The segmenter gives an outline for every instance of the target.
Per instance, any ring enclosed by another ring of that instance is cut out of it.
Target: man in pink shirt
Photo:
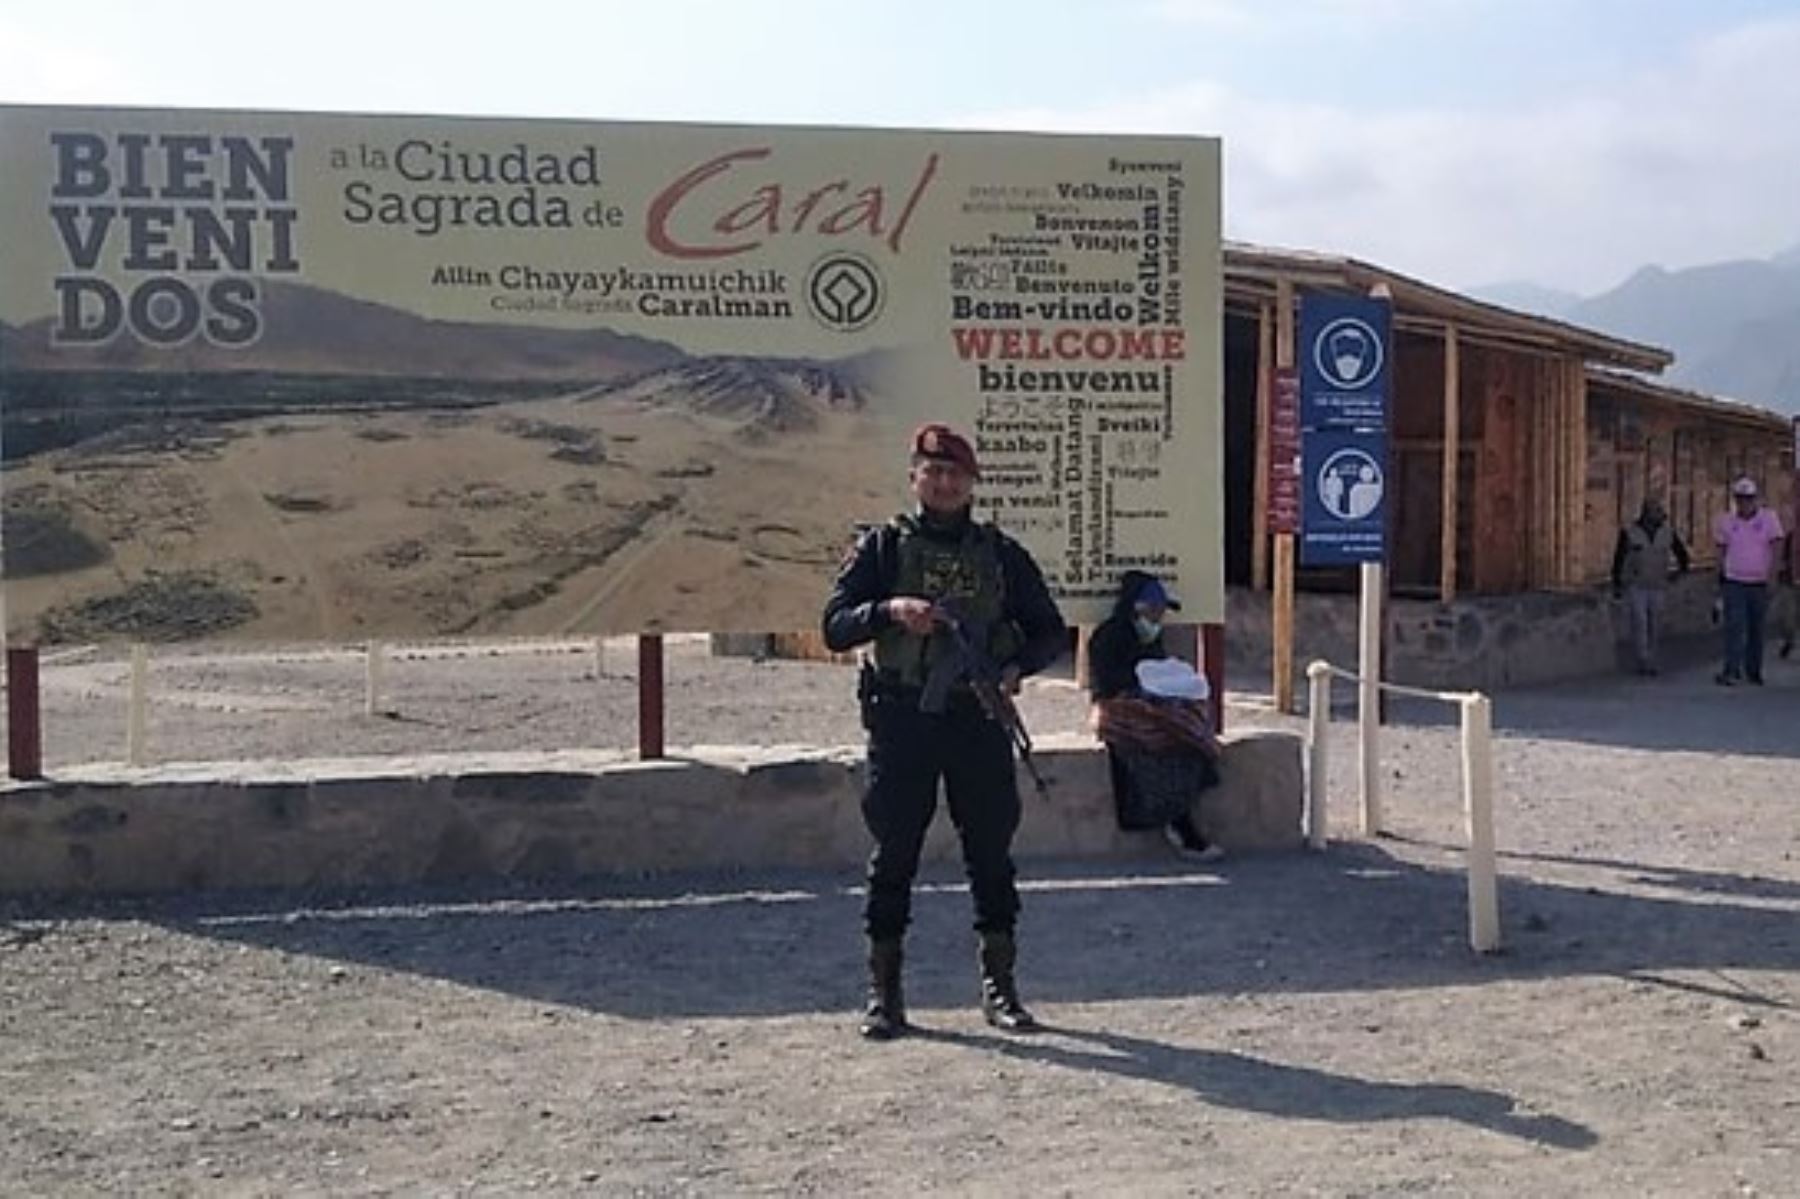
[[[1785,534],[1777,515],[1759,503],[1757,485],[1745,476],[1732,485],[1734,508],[1715,522],[1714,535],[1721,552],[1720,574],[1725,644],[1723,669],[1715,678],[1720,685],[1732,686],[1742,679],[1756,685],[1762,685],[1763,630],[1771,581],[1776,577],[1777,555]]]

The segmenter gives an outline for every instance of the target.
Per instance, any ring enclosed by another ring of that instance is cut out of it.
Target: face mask
[[[1155,640],[1161,631],[1161,623],[1140,615],[1133,618],[1134,627],[1140,640],[1147,643]]]

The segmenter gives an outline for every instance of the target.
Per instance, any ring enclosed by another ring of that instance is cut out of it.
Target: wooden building
[[[1479,301],[1352,258],[1230,244],[1225,250],[1227,581],[1260,589],[1269,583],[1269,539],[1264,535],[1271,380],[1277,367],[1291,365],[1295,299],[1306,290],[1365,295],[1380,289],[1393,299],[1394,334],[1390,432],[1390,575],[1395,595],[1435,599],[1583,589],[1605,579],[1621,516],[1634,513],[1647,490],[1663,495],[1684,535],[1704,544],[1711,516],[1724,509],[1728,481],[1748,472],[1791,513],[1792,440],[1784,417],[1651,383],[1629,372],[1658,373],[1674,361],[1669,351]],[[1300,587],[1330,590],[1349,586],[1349,571],[1301,571]]]
[[[1750,477],[1790,531],[1797,522],[1793,420],[1747,404],[1715,398],[1603,369],[1591,369],[1587,380],[1588,512],[1587,581],[1600,582],[1610,562],[1613,532],[1637,515],[1646,495],[1662,498],[1678,535],[1693,549],[1696,562],[1714,565],[1718,555],[1711,537],[1711,522],[1728,507],[1728,486],[1739,477]]]
[[[1613,670],[1622,617],[1605,592],[1616,534],[1650,493],[1662,497],[1700,565],[1715,561],[1710,522],[1727,507],[1729,482],[1744,474],[1756,480],[1787,523],[1795,521],[1793,435],[1787,417],[1648,381],[1674,361],[1669,351],[1480,301],[1353,258],[1228,243],[1224,253],[1225,564],[1228,587],[1225,639],[1232,689],[1267,685],[1274,641],[1270,538],[1265,535],[1271,401],[1276,368],[1292,366],[1298,297],[1309,290],[1364,296],[1379,289],[1392,299],[1394,332],[1390,430],[1388,677],[1421,685],[1495,687]],[[1313,655],[1349,665],[1357,652],[1353,570],[1300,570],[1293,670],[1276,700],[1290,703],[1300,667]],[[1669,625],[1674,633],[1705,631],[1711,596],[1705,571],[1670,598]],[[740,652],[827,657],[814,632],[742,646]]]

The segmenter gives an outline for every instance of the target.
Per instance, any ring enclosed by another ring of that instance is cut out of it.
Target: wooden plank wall
[[[1603,385],[1597,386],[1587,452],[1590,481],[1588,503],[1590,523],[1580,570],[1582,581],[1594,585],[1608,578],[1613,543],[1618,529],[1638,516],[1645,495],[1662,496],[1676,531],[1690,547],[1696,563],[1709,567],[1717,562],[1711,538],[1712,521],[1727,508],[1729,484],[1746,472],[1759,483],[1768,503],[1787,519],[1792,510],[1792,471],[1786,432],[1711,418],[1705,413],[1669,404],[1659,404]]]
[[[1621,507],[1619,469],[1614,430],[1617,417],[1611,402],[1603,396],[1591,395],[1588,407],[1586,492],[1585,515],[1587,528],[1583,551],[1584,574],[1588,582],[1601,582],[1610,568],[1611,555],[1618,528]]]
[[[1520,398],[1529,432],[1527,456],[1530,466],[1529,477],[1519,482],[1530,498],[1526,585],[1534,590],[1559,590],[1583,585],[1587,547],[1588,467],[1586,421],[1586,376],[1581,362],[1572,357],[1528,356],[1519,356],[1518,371],[1530,382]]]
[[[1475,453],[1468,503],[1474,507],[1473,559],[1468,576],[1475,592],[1485,594],[1578,587],[1585,584],[1590,547],[1590,475],[1586,374],[1576,358],[1470,347],[1463,381],[1482,417],[1482,432]]]
[[[1558,586],[1569,588],[1585,584],[1586,517],[1587,507],[1587,380],[1584,362],[1567,355],[1557,363],[1560,369],[1563,439],[1560,446],[1559,470],[1564,485],[1561,501],[1566,521],[1559,556]]]
[[[1465,384],[1481,411],[1481,433],[1477,454],[1476,485],[1471,492],[1475,527],[1471,575],[1474,589],[1479,594],[1504,594],[1528,589],[1530,578],[1527,532],[1533,524],[1532,498],[1526,483],[1531,476],[1530,445],[1530,410],[1520,393],[1519,356],[1484,348],[1465,347]]]
[[[1529,419],[1531,473],[1527,482],[1532,498],[1532,514],[1529,533],[1530,561],[1528,584],[1531,589],[1544,590],[1554,586],[1557,575],[1557,565],[1560,482],[1558,475],[1557,437],[1559,410],[1558,379],[1548,360],[1532,357],[1528,368],[1531,385],[1523,399]]]

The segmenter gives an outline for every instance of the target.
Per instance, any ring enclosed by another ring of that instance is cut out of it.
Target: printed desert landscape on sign
[[[298,284],[267,287],[268,336],[248,355],[196,343],[170,352],[120,342],[79,353],[49,348],[44,324],[0,329],[6,405],[5,555],[8,625],[14,636],[50,644],[100,640],[281,639],[567,633],[810,627],[855,519],[886,516],[897,502],[899,426],[881,417],[882,351],[836,361],[690,355],[669,342],[608,332],[440,322]]]

